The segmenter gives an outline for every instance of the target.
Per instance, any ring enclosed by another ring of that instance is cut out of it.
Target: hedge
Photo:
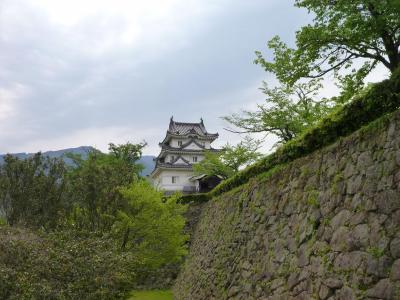
[[[297,138],[289,142],[277,149],[277,151],[267,156],[254,164],[249,166],[232,177],[222,182],[210,192],[205,194],[186,195],[182,197],[182,201],[189,202],[203,202],[248,182],[250,179],[270,170],[279,165],[287,163],[307,155],[315,151],[331,144],[339,139],[352,133],[371,122],[400,108],[400,68],[392,74],[391,78],[375,84],[363,94],[356,97],[349,103],[323,119],[316,125]]]
[[[207,193],[197,193],[195,194],[190,194],[182,195],[179,200],[179,203],[185,204],[194,203],[192,202],[198,203],[207,202],[209,199],[209,194]]]

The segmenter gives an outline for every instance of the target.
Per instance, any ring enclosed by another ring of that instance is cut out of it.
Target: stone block
[[[390,270],[391,259],[387,256],[385,255],[381,257],[377,258],[372,256],[373,255],[368,254],[367,259],[367,268],[366,273],[369,275],[373,275],[380,278],[384,278],[387,277]]]
[[[393,263],[391,270],[390,278],[393,280],[400,281],[400,258]]]
[[[369,240],[369,226],[366,224],[360,224],[356,226],[355,226],[351,233],[351,238],[353,241],[352,243],[356,246],[354,247],[361,248],[361,247],[365,248],[368,246]]]
[[[371,152],[370,151],[366,151],[359,154],[357,164],[357,169],[361,169],[364,170],[366,169],[374,163]]]
[[[337,291],[335,295],[337,300],[356,300],[356,297],[354,292],[353,289],[347,286],[344,286],[343,288]]]
[[[324,300],[331,296],[333,294],[331,289],[328,287],[322,284],[320,287],[319,292],[318,294],[321,300]]]
[[[354,271],[361,267],[362,262],[364,261],[367,255],[366,253],[359,251],[356,251],[352,252],[345,252],[338,255],[334,262],[334,270],[338,272],[343,272]]]
[[[309,264],[309,253],[307,247],[304,245],[300,247],[298,254],[298,265],[299,267],[303,267]]]
[[[348,251],[350,250],[352,245],[351,242],[350,232],[348,228],[343,226],[340,226],[333,234],[330,243],[331,248],[335,251]]]
[[[390,246],[390,251],[393,258],[400,258],[400,238],[395,238],[391,241]]]
[[[393,299],[394,295],[394,286],[390,279],[381,279],[375,286],[365,292],[368,297],[375,298],[389,300]]]
[[[399,192],[392,190],[385,190],[376,195],[376,203],[379,210],[379,212],[383,213],[388,214],[392,213],[393,211],[400,208],[399,193]]]
[[[297,273],[291,273],[289,276],[288,280],[287,282],[289,291],[295,286],[299,283],[300,279],[299,281],[299,274]]]
[[[352,215],[352,213],[348,210],[341,210],[340,212],[333,217],[330,224],[333,230],[336,230],[338,227],[346,225],[350,219],[350,218]]]
[[[324,284],[330,288],[335,289],[341,288],[343,285],[343,283],[341,279],[335,278],[328,278],[324,280]]]

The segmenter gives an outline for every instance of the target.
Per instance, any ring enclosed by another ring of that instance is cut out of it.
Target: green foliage
[[[135,262],[130,253],[122,253],[117,251],[112,240],[108,238],[99,236],[93,233],[81,234],[68,231],[53,233],[49,235],[39,234],[26,230],[3,226],[0,230],[0,286],[0,299],[120,299],[126,297],[129,291],[135,288],[135,279],[136,275]]]
[[[134,183],[130,186],[121,189],[122,197],[127,200],[126,207],[122,210],[118,210],[117,219],[113,226],[113,232],[116,239],[123,250],[128,250],[135,255],[136,259],[146,268],[157,268],[168,263],[173,263],[181,260],[186,253],[186,246],[187,236],[183,234],[183,230],[185,223],[183,215],[187,206],[177,203],[178,195],[174,195],[163,201],[163,193],[156,190],[146,181],[142,180]]]
[[[299,83],[292,86],[286,84],[273,88],[269,88],[264,81],[263,93],[267,95],[265,104],[258,105],[258,110],[254,111],[244,111],[240,114],[233,114],[222,118],[241,130],[232,132],[243,133],[259,133],[272,134],[278,137],[278,143],[287,142],[298,136],[308,128],[316,123],[335,107],[336,102],[332,100],[322,99],[317,99],[317,93],[322,86],[319,80],[312,80],[306,83]]]
[[[68,182],[69,186],[69,199],[73,205],[70,209],[70,224],[79,229],[86,229],[106,232],[110,230],[118,210],[124,206],[126,202],[122,199],[119,188],[128,186],[134,181],[138,179],[142,166],[135,163],[140,157],[142,149],[146,144],[128,144],[116,146],[110,143],[110,154],[104,154],[97,150],[92,151],[88,153],[87,159],[83,160],[78,157],[71,157],[74,159],[76,166],[69,174]]]
[[[365,94],[361,94],[350,102],[339,109],[322,120],[316,125],[299,137],[278,148],[274,153],[264,158],[230,178],[224,181],[208,194],[209,198],[219,195],[236,187],[247,182],[249,179],[267,171],[279,165],[287,163],[311,153],[334,142],[340,138],[348,135],[371,122],[400,108],[400,69],[392,74],[390,79],[376,84],[368,89]]]
[[[43,157],[40,153],[26,160],[20,160],[10,155],[5,158],[5,163],[0,168],[0,212],[12,227],[4,226],[0,229],[9,228],[12,236],[11,240],[0,236],[0,299],[112,299],[125,297],[127,291],[145,286],[160,270],[167,280],[157,279],[150,283],[152,287],[166,287],[172,277],[176,275],[177,265],[185,254],[187,237],[183,234],[185,205],[177,203],[178,194],[165,200],[161,192],[157,191],[138,175],[142,167],[136,164],[144,144],[133,145],[128,144],[116,146],[110,143],[110,154],[105,154],[96,150],[89,152],[86,160],[78,156],[71,156],[76,166],[68,170],[62,160],[55,160]],[[12,228],[16,225],[45,230],[38,235],[24,230],[21,235]],[[30,238],[25,242],[25,232]]]
[[[307,204],[311,206],[311,207],[318,208],[320,207],[320,202],[319,204],[318,198],[319,194],[318,191],[314,190],[312,191],[310,191],[308,196],[307,203]]]
[[[385,253],[385,249],[381,249],[377,247],[369,247],[367,250],[367,252],[371,254],[374,258],[378,258],[382,257]]]
[[[329,1],[325,0],[296,0],[296,6],[306,9],[314,15],[313,23],[305,26],[296,32],[296,48],[290,48],[277,36],[268,42],[268,46],[273,52],[274,57],[273,61],[267,61],[260,52],[256,52],[257,56],[256,62],[262,66],[268,71],[274,73],[281,82],[293,84],[301,78],[317,78],[332,71],[345,90],[353,94],[362,87],[363,80],[377,64],[382,64],[392,72],[400,65],[400,8],[397,0],[356,0],[352,1],[344,0]],[[338,70],[346,70],[341,75]]]
[[[205,158],[201,161],[193,166],[195,174],[200,175],[204,174],[212,176],[213,175],[217,175],[227,179],[237,173],[239,169],[252,163],[261,157],[261,154],[257,152],[260,146],[261,142],[250,138],[251,137],[247,137],[235,146],[225,145],[220,152],[215,152],[205,151]]]
[[[207,202],[209,199],[208,193],[199,193],[197,194],[186,194],[181,196],[178,200],[179,203],[185,204],[194,203],[198,203]]]
[[[226,164],[223,160],[223,152],[218,153],[209,151],[204,151],[204,159],[198,163],[194,164],[193,167],[194,172],[196,175],[200,175],[204,174],[212,176],[213,175],[217,175],[226,178],[231,177],[235,172],[228,166]]]
[[[12,225],[20,224],[38,228],[38,227],[53,228],[57,226],[59,217],[63,213],[65,206],[65,187],[66,168],[64,162],[60,159],[53,159],[43,156],[40,152],[24,160],[22,160],[10,155],[5,156],[4,163],[0,168],[0,206],[8,223]]]
[[[112,143],[109,144],[109,148],[110,154],[116,157],[117,158],[127,162],[133,165],[141,158],[143,148],[146,147],[147,143],[145,142],[141,142],[143,143],[136,144],[128,143],[124,144],[116,145]]]
[[[139,291],[133,292],[131,298],[128,299],[132,300],[173,300],[173,296],[172,292],[168,290],[162,291],[163,290],[160,290],[156,291]]]

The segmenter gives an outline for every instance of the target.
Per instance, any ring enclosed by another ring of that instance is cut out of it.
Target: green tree
[[[289,48],[277,35],[268,42],[268,47],[273,51],[274,57],[272,61],[266,60],[260,52],[256,52],[257,58],[255,62],[261,65],[268,71],[274,73],[281,82],[288,84],[293,84],[301,78],[318,78],[330,72],[334,72],[342,88],[348,93],[354,93],[360,89],[366,76],[377,64],[382,64],[392,73],[400,64],[400,5],[398,0],[296,0],[296,6],[306,9],[314,15],[313,23],[302,27],[296,34],[296,48]],[[339,70],[348,70],[341,74]]]
[[[225,179],[231,177],[235,172],[231,168],[227,166],[222,157],[223,152],[217,153],[209,151],[205,151],[204,155],[204,159],[198,163],[194,164],[193,167],[194,172],[196,175],[200,175],[204,174],[212,176],[215,175],[223,177]],[[226,145],[224,148],[228,147],[230,145]],[[224,151],[224,149],[221,150]]]
[[[162,192],[155,190],[146,180],[140,180],[133,183],[128,187],[121,188],[120,192],[126,201],[126,205],[123,210],[118,210],[117,219],[113,226],[114,235],[121,246],[121,249],[128,250],[134,254],[138,262],[146,269],[153,269],[169,263],[173,263],[180,260],[186,253],[186,246],[187,237],[183,232],[185,221],[183,214],[187,207],[176,202],[180,195],[174,195],[164,200],[164,196]]]
[[[77,228],[107,232],[109,231],[116,217],[117,211],[123,207],[125,202],[119,191],[120,188],[128,186],[139,178],[143,166],[135,162],[140,159],[143,147],[145,147],[145,143],[137,144],[129,144],[119,145],[110,144],[110,153],[106,154],[96,150],[90,151],[85,160],[75,156],[70,156],[74,161],[76,166],[71,171],[69,175],[69,195],[72,213],[70,215],[70,222]]]
[[[259,133],[272,134],[278,137],[278,143],[282,143],[287,142],[297,136],[308,127],[314,124],[329,112],[335,107],[335,103],[326,99],[317,99],[318,92],[321,87],[320,80],[315,79],[305,83],[298,83],[291,86],[287,85],[273,88],[269,88],[265,82],[262,91],[267,97],[264,104],[258,105],[258,110],[254,111],[242,111],[241,114],[233,114],[222,118],[240,129],[238,130],[227,129],[233,132],[240,133]]]
[[[198,163],[193,165],[194,172],[199,175],[203,174],[210,175],[216,175],[221,176],[224,178],[228,178],[234,175],[242,168],[254,162],[262,156],[258,151],[261,145],[261,141],[255,140],[247,136],[243,140],[235,146],[233,146],[226,144],[220,152],[216,152],[206,151],[204,159]]]
[[[0,168],[0,208],[9,224],[14,225],[19,224],[31,227],[36,227],[53,228],[59,225],[59,219],[65,216],[66,190],[65,185],[66,167],[62,159],[45,157],[40,153],[38,153],[24,160],[11,155],[5,155],[4,163]]]
[[[109,144],[109,148],[110,154],[114,156],[119,159],[123,160],[131,164],[131,165],[135,165],[137,166],[136,162],[141,158],[143,148],[147,146],[147,142],[143,142],[138,144],[134,144],[128,142],[128,143],[124,144],[116,145],[112,143]]]

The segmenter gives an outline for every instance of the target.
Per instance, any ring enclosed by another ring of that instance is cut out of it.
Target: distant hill
[[[67,165],[72,165],[72,160],[64,156],[67,152],[68,153],[78,154],[85,158],[88,152],[94,148],[90,146],[80,146],[82,147],[64,149],[60,150],[43,152],[43,154],[49,157],[53,158],[57,158],[62,157]],[[141,174],[143,176],[149,175],[154,168],[155,164],[156,163],[152,160],[156,157],[148,155],[144,155],[139,161],[145,167]],[[24,159],[28,157],[33,155],[33,153],[14,153],[13,155],[21,159]],[[4,162],[3,157],[6,155],[2,154],[4,155],[0,155],[0,164]]]
[[[141,173],[142,176],[146,176],[150,174],[153,170],[155,166],[155,162],[154,160],[155,156],[148,155],[143,155],[139,161],[145,168],[144,169]]]
[[[57,158],[62,157],[67,153],[79,154],[84,158],[85,158],[88,152],[95,148],[88,146],[80,146],[82,147],[73,148],[61,149],[63,150],[49,151],[43,152],[43,154],[49,157],[53,158]],[[20,159],[25,159],[33,155],[33,153],[12,153],[12,155],[17,157]],[[64,160],[67,165],[72,165],[72,160],[64,156]],[[2,158],[6,155],[2,154],[4,155],[0,155],[0,163],[4,163],[4,158]]]

